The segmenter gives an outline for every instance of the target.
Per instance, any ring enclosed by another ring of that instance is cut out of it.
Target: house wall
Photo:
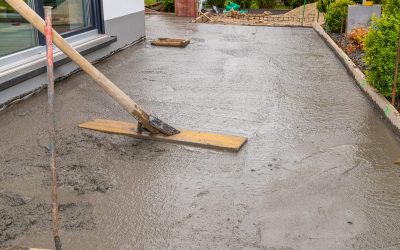
[[[140,39],[145,37],[145,25],[144,0],[103,0],[103,7],[105,27],[105,32],[109,35],[118,37],[118,41],[112,45],[112,49],[117,49],[124,46],[132,43]]]
[[[103,4],[104,20],[108,20],[138,12],[144,11],[144,1],[138,0],[103,0]]]

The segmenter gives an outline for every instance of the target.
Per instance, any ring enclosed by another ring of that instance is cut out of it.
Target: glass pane
[[[14,52],[32,47],[37,45],[37,33],[31,25],[22,17],[7,4],[4,0],[0,0],[0,56],[6,55]],[[34,6],[33,0],[25,0],[31,7]]]
[[[53,22],[54,29],[58,32],[61,33],[77,30],[91,26],[91,19],[90,0],[45,0],[44,3],[45,6],[52,6],[53,8],[52,12]]]

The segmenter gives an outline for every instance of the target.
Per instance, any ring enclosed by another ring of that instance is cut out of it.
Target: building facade
[[[111,53],[126,46],[140,41],[145,38],[144,0],[23,0],[43,18],[44,13],[43,6],[53,6],[53,28],[58,32],[76,49],[90,61],[94,61],[106,56]],[[0,0],[0,109],[14,100],[19,99],[41,88],[47,84],[45,52],[45,38],[7,4],[5,0]],[[77,65],[73,63],[56,48],[54,52],[55,77],[63,77],[78,69]]]

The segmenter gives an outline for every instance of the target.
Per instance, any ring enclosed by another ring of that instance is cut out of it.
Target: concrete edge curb
[[[327,44],[333,51],[336,55],[342,62],[348,71],[353,77],[359,87],[376,106],[382,114],[390,123],[397,134],[400,134],[400,114],[392,104],[382,95],[374,88],[367,83],[365,74],[359,69],[347,55],[332,39],[319,24],[314,24],[313,28],[319,35]]]

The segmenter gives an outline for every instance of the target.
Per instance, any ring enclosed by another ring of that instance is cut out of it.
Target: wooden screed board
[[[218,134],[205,132],[201,132],[183,129],[179,129],[181,133],[169,136],[161,134],[152,134],[145,132],[138,132],[137,123],[132,123],[120,121],[104,120],[97,120],[89,121],[79,125],[79,127],[92,130],[113,134],[124,135],[140,139],[149,139],[178,144],[182,144],[207,148],[224,150],[236,152],[247,142],[247,138],[245,137]]]

